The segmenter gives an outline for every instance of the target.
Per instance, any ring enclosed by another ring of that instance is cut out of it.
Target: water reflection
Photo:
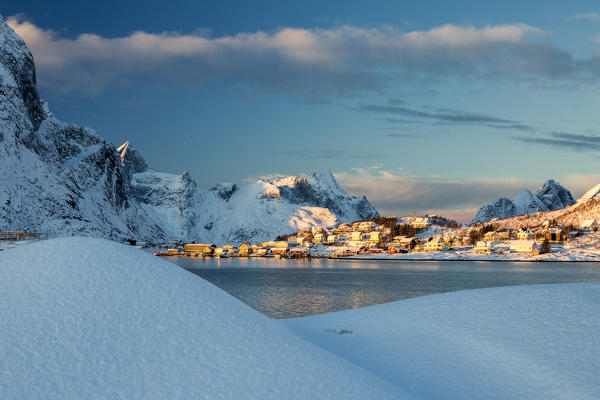
[[[600,281],[600,264],[588,263],[526,263],[504,262],[417,262],[411,261],[403,262],[317,259],[309,260],[290,260],[254,258],[206,259],[175,258],[171,261],[206,279],[259,311],[273,318],[287,318],[360,307],[437,293],[459,290],[512,285]]]

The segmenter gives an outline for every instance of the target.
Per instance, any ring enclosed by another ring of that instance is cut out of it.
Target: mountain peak
[[[489,204],[481,208],[472,222],[475,223],[489,221],[496,218],[507,218],[516,215],[531,214],[535,213],[560,209],[576,204],[570,192],[553,179],[548,179],[533,195],[528,189],[520,190],[512,201],[506,198],[500,198]]]

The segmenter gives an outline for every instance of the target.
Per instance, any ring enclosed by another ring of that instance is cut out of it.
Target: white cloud
[[[535,184],[513,177],[458,180],[452,180],[435,177],[427,177],[403,173],[399,171],[380,169],[370,169],[356,168],[350,171],[335,174],[336,180],[350,193],[354,195],[366,195],[369,200],[384,215],[407,215],[416,212],[420,214],[434,212],[457,218],[464,222],[475,213],[478,208],[499,197],[507,197],[512,198],[520,189],[535,187]]]
[[[94,34],[82,34],[74,38],[68,38],[19,18],[9,17],[6,21],[28,44],[36,60],[40,85],[58,90],[97,93],[112,85],[142,81],[197,86],[213,82],[225,82],[264,89],[309,94],[332,92],[350,92],[377,88],[392,78],[412,78],[440,74],[468,75],[490,71],[505,74],[519,73],[545,75],[571,69],[571,57],[555,48],[528,41],[529,36],[546,34],[541,29],[525,24],[508,24],[482,27],[447,25],[421,31],[404,32],[394,27],[386,26],[370,29],[346,25],[329,29],[282,28],[272,32],[260,31],[212,38],[204,32],[185,34],[173,32],[151,33],[137,31],[125,37],[107,38]]]

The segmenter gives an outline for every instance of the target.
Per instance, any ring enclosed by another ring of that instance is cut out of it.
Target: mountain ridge
[[[553,179],[548,179],[533,195],[529,190],[525,189],[519,191],[513,200],[504,197],[495,200],[491,203],[480,208],[472,221],[474,224],[498,219],[509,218],[518,215],[524,215],[561,209],[576,204],[575,200],[569,191]]]

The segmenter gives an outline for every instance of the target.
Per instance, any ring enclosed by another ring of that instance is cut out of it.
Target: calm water
[[[272,318],[290,318],[365,306],[432,294],[467,289],[515,285],[576,282],[600,282],[600,263],[528,263],[506,262],[443,262],[336,260],[321,259],[305,260],[282,260],[255,258],[203,259],[173,258],[168,259],[213,283],[255,309]]]

